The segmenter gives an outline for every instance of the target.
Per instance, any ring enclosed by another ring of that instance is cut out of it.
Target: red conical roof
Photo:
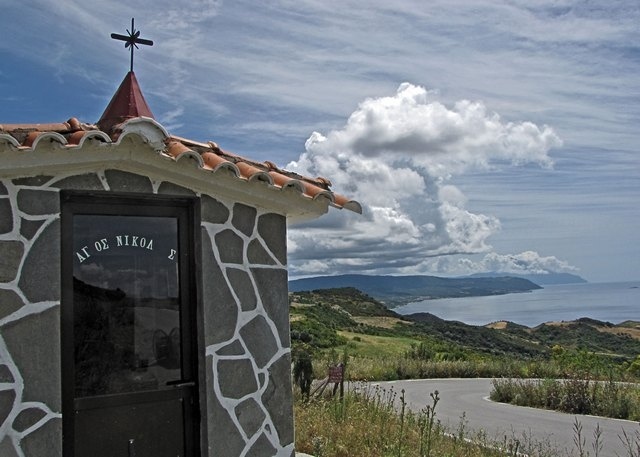
[[[144,116],[145,117],[154,118],[148,105],[144,98],[134,73],[131,71],[126,75],[97,124],[104,130],[107,130],[114,125],[122,122],[128,119]]]

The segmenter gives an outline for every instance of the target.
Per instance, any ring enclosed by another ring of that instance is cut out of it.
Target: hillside
[[[502,277],[507,276],[526,279],[540,286],[550,285],[573,284],[577,284],[588,283],[585,279],[577,275],[566,273],[556,273],[534,274],[518,274],[499,272],[489,272],[485,273],[479,273],[468,276],[469,278],[475,278]]]
[[[350,340],[374,343],[383,338],[387,345],[408,348],[423,343],[442,353],[464,358],[476,355],[505,356],[521,359],[549,357],[554,346],[560,346],[565,349],[582,350],[611,356],[620,359],[630,360],[640,354],[640,323],[626,322],[619,325],[588,319],[580,319],[576,321],[545,324],[532,328],[507,322],[498,322],[485,326],[474,326],[454,321],[447,321],[428,313],[400,315],[388,309],[376,299],[354,288],[336,288],[325,290],[304,291],[290,293],[291,311],[291,334],[294,345],[301,342],[319,349],[344,346]]]
[[[372,275],[337,275],[335,276],[320,276],[289,281],[289,290],[293,292],[350,287],[355,288],[382,302],[389,307],[393,307],[425,299],[495,295],[519,292],[525,292],[542,288],[536,284],[523,278],[505,277],[471,278],[446,278],[422,275],[406,276]]]

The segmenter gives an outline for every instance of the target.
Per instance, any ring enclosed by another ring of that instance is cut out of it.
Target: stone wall
[[[281,215],[266,212],[243,204],[223,201],[201,194],[202,263],[200,280],[203,306],[199,337],[205,398],[201,398],[203,456],[291,456],[293,452],[293,424],[290,367],[286,256],[286,219]],[[0,180],[0,456],[61,456],[62,446],[60,343],[60,216],[59,189],[194,195],[192,191],[168,182],[152,181],[148,177],[115,170],[77,176],[37,177]]]

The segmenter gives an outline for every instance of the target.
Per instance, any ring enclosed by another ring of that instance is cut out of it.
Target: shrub
[[[514,404],[518,405],[552,409],[574,414],[590,414],[629,420],[638,420],[640,416],[640,386],[633,384],[618,383],[612,380],[606,381],[595,381],[588,379],[573,378],[565,380],[547,379],[543,380],[503,379],[495,379],[492,383],[491,399],[495,401]]]

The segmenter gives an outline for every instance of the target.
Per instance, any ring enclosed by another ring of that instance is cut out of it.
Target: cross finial
[[[136,31],[134,25],[134,17],[131,20],[131,30],[127,30],[128,36],[112,33],[111,38],[125,42],[125,48],[130,48],[131,57],[130,64],[130,71],[133,72],[133,63],[134,47],[138,48],[137,44],[152,46],[154,41],[140,38],[140,31]]]

